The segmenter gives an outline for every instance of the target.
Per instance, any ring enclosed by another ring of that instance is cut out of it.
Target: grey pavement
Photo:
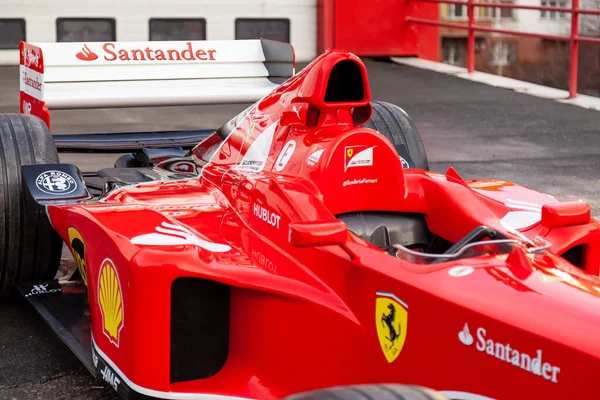
[[[600,112],[538,98],[445,75],[392,63],[367,61],[373,99],[391,102],[403,107],[412,117],[421,132],[433,171],[443,172],[451,165],[466,179],[495,178],[511,181],[551,194],[561,200],[581,199],[591,204],[594,216],[600,214],[598,174],[600,167]],[[0,399],[84,398],[89,399],[115,399],[110,391],[98,385],[85,369],[37,315],[20,299],[0,303]],[[217,128],[246,106],[234,105],[143,109],[52,111],[52,129],[54,133],[84,133]],[[18,112],[18,68],[0,67],[0,112]],[[83,170],[89,171],[112,165],[115,155],[82,155],[64,154],[60,161],[75,163]]]

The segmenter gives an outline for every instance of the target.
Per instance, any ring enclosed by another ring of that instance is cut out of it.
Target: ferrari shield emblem
[[[407,327],[408,305],[391,293],[377,292],[375,320],[379,342],[383,352],[388,362],[391,363],[396,359],[401,352],[406,339]]]
[[[346,150],[347,157],[350,158],[352,157],[353,153],[353,148],[350,148]]]

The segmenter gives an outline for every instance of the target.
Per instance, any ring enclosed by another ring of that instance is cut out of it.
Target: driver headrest
[[[323,152],[321,160],[316,169],[309,174],[310,179],[316,184],[323,195],[325,203],[333,214],[362,211],[393,211],[398,209],[398,204],[405,196],[405,183],[401,163],[397,152],[388,140],[378,132],[367,128],[355,128],[334,139]]]

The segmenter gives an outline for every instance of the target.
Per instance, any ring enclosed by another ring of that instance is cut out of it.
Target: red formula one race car
[[[563,202],[513,183],[494,180],[465,181],[451,168],[444,174],[430,172],[420,136],[407,114],[393,104],[372,102],[365,65],[351,53],[330,50],[296,74],[292,47],[278,42],[257,41],[21,44],[21,112],[28,115],[0,115],[0,238],[0,290],[6,295],[16,286],[92,372],[126,398],[195,399],[368,398],[531,399],[584,399],[600,397],[595,380],[600,366],[600,229],[584,202]],[[48,109],[249,102],[256,102],[215,131],[51,136]],[[84,174],[74,165],[58,163],[57,151],[130,151],[116,160],[115,167]],[[54,280],[63,241],[73,253],[79,272],[69,279]]]

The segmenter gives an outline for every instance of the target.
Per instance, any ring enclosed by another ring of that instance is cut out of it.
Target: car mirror
[[[309,247],[316,246],[339,245],[343,246],[346,242],[348,233],[346,225],[339,220],[334,222],[320,222],[292,223],[289,227],[289,242],[295,247]]]
[[[591,213],[589,205],[587,203],[580,201],[569,201],[571,202],[566,202],[547,204],[542,207],[542,215],[541,217],[542,223],[545,227],[552,228],[563,227],[577,225],[583,225],[589,223],[591,218]]]

